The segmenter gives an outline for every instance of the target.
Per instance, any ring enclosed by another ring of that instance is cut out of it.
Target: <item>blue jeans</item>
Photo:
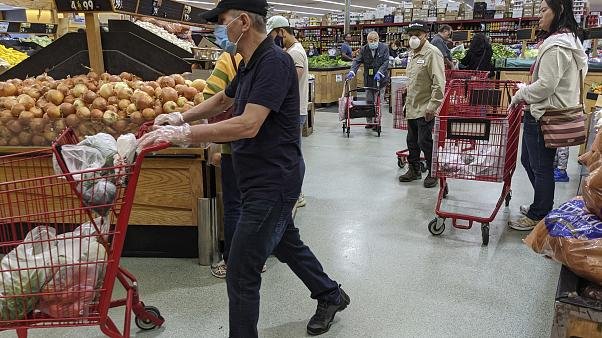
[[[259,309],[261,277],[261,270],[268,256],[273,253],[281,262],[286,263],[310,291],[312,298],[338,303],[340,298],[338,284],[327,276],[320,263],[308,247],[301,241],[299,231],[295,226],[292,217],[292,210],[296,201],[243,200],[242,216],[235,232],[230,251],[227,276],[227,288],[229,300],[229,325],[231,338],[243,338],[258,337],[257,326],[259,314]]]
[[[521,161],[526,171],[530,181],[534,189],[534,198],[527,215],[531,220],[541,220],[553,209],[555,184],[554,177],[554,162],[556,149],[546,148],[539,122],[534,119],[530,113],[526,111],[523,120],[524,126],[522,142],[522,148]]]
[[[221,159],[221,178],[223,197],[224,219],[224,247],[223,258],[226,263],[228,262],[229,254],[233,236],[237,225],[240,219],[242,210],[242,205],[241,194],[237,182],[233,167],[232,156],[231,154],[222,154]]]

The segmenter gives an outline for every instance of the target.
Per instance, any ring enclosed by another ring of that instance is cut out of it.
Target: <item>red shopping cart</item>
[[[477,80],[482,79],[487,79],[489,75],[489,71],[465,70],[445,70],[446,82],[446,89],[450,86],[451,81],[461,79],[473,79]],[[394,129],[407,130],[407,121],[405,118],[404,107],[406,88],[399,88],[397,91],[394,115]],[[396,152],[396,156],[398,161],[398,168],[404,168],[407,163],[407,159],[409,155],[408,149],[404,149]],[[430,168],[426,168],[426,162],[421,159],[421,171],[425,172]]]
[[[0,252],[5,254],[0,263],[0,331],[16,330],[18,337],[27,337],[27,329],[84,326],[99,326],[104,334],[111,337],[130,337],[131,312],[135,314],[135,324],[140,328],[146,330],[161,326],[164,321],[158,309],[144,304],[139,298],[137,279],[119,264],[143,158],[148,153],[165,148],[167,143],[144,149],[132,163],[70,173],[61,151],[79,143],[72,129],[67,129],[53,144],[52,149],[33,151],[0,157]],[[122,333],[108,315],[109,308],[125,306],[125,319]],[[126,291],[126,298],[112,300],[113,287],[117,279]],[[53,168],[53,154],[55,168],[59,167],[63,174],[55,175]]]
[[[361,87],[351,90],[349,87],[349,81],[345,79],[342,97],[339,100],[339,117],[342,122],[343,120],[342,127],[343,131],[349,138],[351,126],[373,126],[379,138],[382,132],[381,123],[381,96],[380,83],[376,82],[376,87]],[[355,94],[360,93],[361,92],[368,93],[372,93],[373,100],[368,100],[367,96],[364,100],[354,100]],[[356,119],[359,118],[373,118],[373,123],[352,123],[351,119]]]
[[[508,108],[512,96],[517,89],[515,81],[456,80],[451,82],[447,90],[440,112],[435,121],[433,160],[432,169],[435,176],[439,178],[440,186],[435,212],[437,217],[429,223],[428,228],[432,235],[441,235],[445,228],[445,220],[450,217],[453,227],[461,229],[471,229],[473,222],[481,222],[482,241],[485,246],[489,241],[489,224],[495,217],[503,202],[508,206],[511,198],[511,180],[516,167],[522,106],[518,106],[508,112]],[[442,201],[449,194],[448,183],[449,179],[503,183],[502,191],[493,211],[484,217],[442,210]],[[460,221],[467,221],[463,225]]]

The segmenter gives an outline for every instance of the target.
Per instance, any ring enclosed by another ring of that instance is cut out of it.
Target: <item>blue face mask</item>
[[[368,46],[369,44],[369,49],[374,50],[376,50],[378,48],[378,44],[380,43],[376,42],[373,42],[375,43],[369,43]]]
[[[240,40],[244,34],[244,32],[239,36],[238,40],[234,43],[229,40],[227,32],[229,25],[233,22],[237,20],[240,16],[233,20],[227,25],[216,25],[214,31],[214,35],[216,39],[216,43],[225,51],[231,54],[231,55],[235,55],[237,51],[237,44]]]

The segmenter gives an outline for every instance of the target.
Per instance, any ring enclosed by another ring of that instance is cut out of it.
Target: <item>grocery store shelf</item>
[[[442,21],[428,22],[430,24],[479,24],[486,23],[509,22],[534,21],[538,21],[540,19],[537,17],[526,17],[522,18],[513,18],[491,19],[484,19],[462,20],[446,20]],[[372,28],[381,27],[402,27],[407,26],[411,23],[407,22],[401,23],[390,23],[368,24],[358,24],[350,25],[351,28],[358,27]],[[295,28],[298,30],[315,30],[331,28],[342,29],[345,27],[342,25],[333,25],[329,26],[311,26],[301,27]]]

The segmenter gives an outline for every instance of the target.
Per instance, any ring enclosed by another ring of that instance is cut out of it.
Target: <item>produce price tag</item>
[[[113,12],[113,0],[55,0],[56,7],[58,12]]]
[[[336,77],[336,82],[342,82],[343,78],[342,74],[337,74]]]
[[[7,33],[8,31],[9,26],[9,22],[0,22],[0,33]]]
[[[113,0],[113,4],[115,11],[119,12],[132,13],[136,13],[136,11],[138,7],[138,0]]]
[[[30,31],[31,25],[30,23],[20,23],[19,33],[28,33]]]
[[[516,36],[517,40],[522,41],[530,41],[535,39],[535,37],[534,30],[531,28],[527,29],[521,29],[517,30]]]
[[[184,13],[185,4],[170,0],[140,0],[138,5],[137,14],[146,16],[150,16],[176,21],[182,21]]]

